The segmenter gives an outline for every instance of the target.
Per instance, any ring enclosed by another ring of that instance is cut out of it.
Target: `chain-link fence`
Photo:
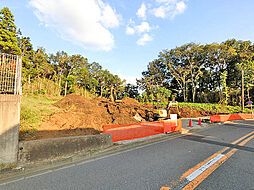
[[[21,74],[22,64],[22,60],[21,56],[14,55],[2,53],[0,55],[0,94],[20,94],[21,96]]]

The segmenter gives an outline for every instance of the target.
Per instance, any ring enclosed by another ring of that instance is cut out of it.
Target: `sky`
[[[142,72],[146,70],[149,62],[157,58],[160,52],[166,49],[171,49],[192,42],[204,44],[213,43],[220,43],[223,41],[234,38],[238,40],[249,40],[254,42],[254,0],[134,0],[130,1],[124,0],[0,0],[0,8],[8,7],[14,16],[16,26],[21,29],[23,35],[30,37],[34,48],[44,47],[47,53],[55,53],[62,50],[68,53],[69,55],[78,54],[88,58],[89,62],[97,62],[112,73],[119,75],[122,79],[126,79],[130,83],[135,84],[136,78],[142,77]]]

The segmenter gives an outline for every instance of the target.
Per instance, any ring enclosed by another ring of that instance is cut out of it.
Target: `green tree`
[[[223,72],[222,74],[221,72],[221,81],[222,85],[223,99],[224,104],[226,105],[228,104],[229,92],[227,84],[227,72]]]
[[[10,8],[4,7],[0,12],[0,52],[1,50],[4,54],[5,53],[20,55],[21,53],[21,51],[19,47],[18,46],[17,32],[16,27],[14,23],[14,17],[9,9]]]
[[[136,99],[139,97],[138,86],[128,83],[125,88],[124,96],[127,97],[133,98]]]

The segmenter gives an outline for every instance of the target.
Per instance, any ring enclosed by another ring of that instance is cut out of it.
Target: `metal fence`
[[[0,94],[17,94],[21,95],[21,86],[22,58],[21,56],[14,55],[2,53],[0,55]]]

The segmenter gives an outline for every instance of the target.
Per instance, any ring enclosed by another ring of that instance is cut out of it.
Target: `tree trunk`
[[[114,97],[113,93],[114,87],[112,86],[111,85],[110,92],[111,101],[114,102]]]
[[[67,81],[65,81],[65,95],[64,96],[68,95],[67,94]]]
[[[242,70],[242,99],[241,97],[242,101],[242,111],[244,111],[244,70]]]
[[[193,90],[192,97],[193,95],[192,99],[193,103],[195,103],[195,99],[196,91],[196,87],[193,87]]]
[[[100,96],[102,99],[102,94],[103,88],[101,85],[100,90]]]
[[[184,102],[186,102],[186,84],[184,82],[183,86],[183,90]]]
[[[61,92],[61,77],[59,75],[59,92],[58,96],[60,96]]]
[[[249,93],[250,89],[248,85],[247,90],[247,97],[250,102],[250,91]]]

